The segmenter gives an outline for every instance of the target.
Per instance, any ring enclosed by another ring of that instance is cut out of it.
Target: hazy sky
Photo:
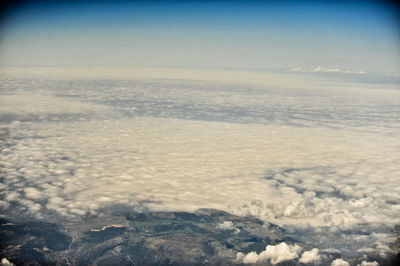
[[[0,66],[137,66],[193,68],[252,69],[305,67],[314,68],[320,65],[335,68],[386,73],[398,73],[400,66],[400,43],[398,23],[398,11],[391,5],[378,4],[378,2],[354,2],[327,1],[323,3],[308,1],[267,1],[141,1],[131,2],[123,1],[74,1],[74,3],[34,3],[17,6],[5,13],[1,21]]]

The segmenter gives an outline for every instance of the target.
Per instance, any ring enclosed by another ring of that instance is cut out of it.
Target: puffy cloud
[[[237,259],[242,259],[243,263],[248,264],[256,263],[260,262],[264,262],[268,260],[273,264],[276,264],[284,261],[293,260],[297,258],[300,251],[301,247],[297,245],[289,245],[284,242],[279,243],[281,244],[273,245],[267,245],[266,249],[259,254],[255,252],[251,252],[246,255],[239,253],[237,255]]]
[[[34,199],[38,200],[36,199],[41,199],[42,197],[41,192],[34,188],[26,188],[24,189],[25,195],[28,198]]]
[[[15,266],[15,264],[11,262],[6,258],[2,258],[0,262],[0,266]]]
[[[230,221],[224,221],[224,222],[217,225],[217,228],[221,230],[231,230],[235,229],[235,228],[232,222]]]
[[[244,259],[246,255],[244,253],[240,252],[238,252],[236,256],[236,261],[240,263],[243,262],[243,258]]]
[[[251,252],[249,253],[243,257],[243,263],[248,264],[252,264],[263,260],[265,258],[260,257],[256,252]]]
[[[309,251],[305,251],[300,258],[299,261],[300,262],[305,264],[310,263],[316,263],[320,261],[321,260],[321,256],[317,253],[319,253],[319,249],[317,248],[313,248],[313,249]]]
[[[298,253],[301,249],[301,247],[297,245],[288,245],[284,242],[274,246],[273,245],[269,245],[266,247],[265,254],[264,256],[268,259],[270,259],[272,264],[276,264],[284,261],[296,259],[298,257]]]
[[[338,259],[334,260],[331,264],[331,266],[350,266],[350,264],[346,261],[342,259]]]
[[[217,229],[224,230],[234,230],[235,235],[236,234],[240,233],[240,229],[235,227],[231,221],[225,221],[222,223],[217,224]]]

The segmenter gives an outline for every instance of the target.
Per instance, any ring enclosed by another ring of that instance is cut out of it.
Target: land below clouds
[[[141,212],[118,213],[105,212],[95,217],[86,217],[81,220],[65,224],[57,224],[34,220],[23,222],[4,217],[0,219],[1,258],[6,258],[16,265],[201,265],[239,265],[256,263],[286,265],[300,265],[307,252],[315,248],[281,227],[252,217],[240,217],[223,211],[212,209],[200,209],[192,213],[186,212]],[[324,249],[316,252],[311,259],[311,264],[329,265],[333,260],[344,259],[354,266],[366,262],[379,262],[379,265],[396,265],[399,261],[399,254],[385,257],[374,254],[345,257],[334,250]]]

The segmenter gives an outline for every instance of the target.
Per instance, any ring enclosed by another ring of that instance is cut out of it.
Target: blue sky
[[[249,70],[260,69],[305,67],[313,68],[319,65],[342,69],[398,73],[400,66],[400,43],[397,12],[390,6],[376,2],[298,1],[216,1],[138,1],[134,2],[122,1],[75,1],[54,4],[33,2],[28,5],[17,6],[3,18],[1,26],[0,66],[139,66],[197,68],[245,69]]]

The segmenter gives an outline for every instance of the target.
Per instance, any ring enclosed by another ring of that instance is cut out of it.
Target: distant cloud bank
[[[335,73],[354,74],[367,74],[367,72],[359,70],[356,71],[352,70],[344,70],[337,68],[332,68],[320,66],[316,66],[318,67],[312,69],[308,69],[300,67],[297,67],[290,69],[290,72],[294,72],[317,73]]]

